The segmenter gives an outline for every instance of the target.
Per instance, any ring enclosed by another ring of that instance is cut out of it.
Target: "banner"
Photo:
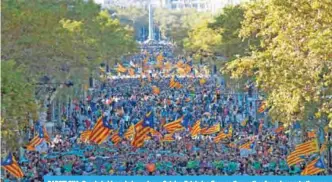
[[[331,181],[331,176],[44,176],[44,182],[69,182],[73,181],[78,182],[301,182],[327,182]]]

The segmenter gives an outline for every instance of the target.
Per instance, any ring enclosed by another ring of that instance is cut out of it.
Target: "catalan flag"
[[[38,128],[37,126],[38,133],[30,142],[27,146],[27,150],[34,151],[36,146],[40,145],[43,141],[47,141],[48,140],[49,142],[49,137],[47,133],[45,128],[42,128],[40,125]]]
[[[258,112],[261,113],[263,113],[266,109],[266,103],[264,102],[263,101],[258,109]]]
[[[129,68],[128,71],[129,75],[131,76],[135,75],[135,70],[133,68]]]
[[[255,145],[255,143],[251,141],[248,142],[240,146],[239,145],[239,149],[253,149]]]
[[[117,131],[113,133],[111,137],[111,141],[112,141],[114,145],[116,145],[122,141],[122,139],[119,135],[119,132]]]
[[[314,153],[319,152],[319,148],[317,139],[315,139],[298,145],[295,147],[295,151],[301,154],[302,155],[308,155]]]
[[[259,126],[259,130],[258,128],[259,133],[261,133],[263,129],[263,125],[264,125],[262,121]]]
[[[191,131],[190,132],[192,137],[196,137],[199,133],[200,135],[201,128],[200,124],[201,126],[201,121],[199,120],[197,120],[191,129]]]
[[[2,161],[1,165],[2,167],[3,168],[11,174],[17,178],[23,178],[24,174],[19,165],[12,154],[10,153],[9,153],[6,159]]]
[[[201,134],[204,135],[208,135],[216,133],[220,131],[220,123],[216,123],[216,124],[208,128],[201,129]]]
[[[184,117],[183,116],[174,121],[166,124],[163,126],[165,130],[169,132],[169,133],[173,133],[177,131],[183,130],[185,128],[182,126],[182,122]]]
[[[231,138],[233,134],[233,127],[234,126],[230,125],[228,131],[228,137]]]
[[[203,78],[202,77],[199,81],[200,85],[204,85],[206,82],[207,81]]]
[[[178,61],[176,65],[178,68],[182,68],[184,64],[182,61]]]
[[[232,136],[233,131],[233,127],[234,126],[230,125],[228,130],[229,131],[225,132],[222,130],[220,131],[218,135],[214,138],[214,143],[218,143],[222,140],[227,138],[231,138]]]
[[[123,73],[127,71],[127,69],[120,64],[118,64],[118,66],[117,71]]]
[[[89,141],[89,137],[90,137],[92,131],[90,130],[85,130],[87,131],[83,131],[80,136],[80,140],[83,142],[85,142]]]
[[[131,139],[134,135],[135,131],[134,125],[131,125],[126,131],[124,134],[124,138],[128,139],[127,140]]]
[[[167,62],[166,62],[164,66],[165,69],[170,70],[172,66],[171,63]]]
[[[45,125],[43,128],[44,136],[45,140],[48,142],[52,141],[51,140],[50,137],[47,132]]]
[[[321,145],[320,152],[321,153],[325,152],[327,149],[327,143],[325,143]]]
[[[157,61],[159,61],[159,62],[163,60],[163,58],[162,54],[159,54],[157,57]]]
[[[135,127],[135,135],[133,140],[132,143],[133,146],[138,148],[143,146],[145,140],[150,131],[149,123],[143,120],[142,120],[136,124]]]
[[[161,94],[160,93],[160,89],[156,86],[153,86],[152,89],[152,93],[156,94],[157,95]]]
[[[182,86],[178,81],[177,82],[173,76],[170,80],[169,88],[170,87],[171,88],[175,88],[180,89]]]
[[[192,67],[190,65],[186,64],[184,66],[184,70],[186,74],[190,73],[192,69]]]
[[[179,89],[182,88],[182,84],[181,86],[180,82],[176,82],[174,86],[174,88],[175,88]]]
[[[304,161],[304,160],[300,153],[299,153],[295,151],[294,151],[289,155],[287,157],[287,162],[288,166],[291,166],[299,163]]]
[[[316,132],[314,131],[311,131],[307,132],[307,134],[308,138],[313,139],[311,138],[316,138]]]
[[[270,146],[269,150],[268,148],[268,153],[272,154],[273,152],[273,146]]]
[[[245,119],[241,122],[241,126],[244,127],[247,125],[248,119]]]
[[[173,134],[168,134],[164,135],[164,137],[160,140],[163,142],[172,142],[176,140],[174,139]]]
[[[229,146],[231,148],[236,148],[236,143],[233,142],[229,143],[228,147]]]
[[[222,140],[227,138],[228,134],[227,135],[224,131],[220,131],[218,135],[214,138],[214,143],[218,143]]]
[[[319,159],[316,159],[307,164],[307,165],[303,171],[302,171],[301,175],[314,175],[319,173],[325,171],[326,167],[325,168],[324,162],[322,158],[317,158]]]
[[[276,130],[275,128],[275,133],[281,133],[284,129],[284,127],[283,126],[279,126]]]
[[[111,126],[110,121],[108,121],[102,117],[100,117],[97,121],[90,135],[90,136],[89,140],[93,143],[100,144],[104,142],[108,137],[111,134],[112,130]]]

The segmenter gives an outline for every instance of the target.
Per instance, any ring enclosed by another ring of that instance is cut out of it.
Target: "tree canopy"
[[[171,40],[181,49],[183,48],[183,43],[184,39],[188,37],[188,32],[195,26],[204,20],[209,18],[212,15],[208,13],[198,12],[197,10],[188,8],[188,9],[179,10],[175,10],[157,9],[154,12],[154,20],[156,24],[159,28],[162,34],[163,38],[167,38]]]
[[[25,69],[22,67],[18,67],[12,59],[8,61],[3,61],[1,64],[1,76],[2,74],[1,83],[1,122],[2,128],[1,135],[2,141],[6,141],[7,148],[11,148],[17,145],[19,138],[20,132],[28,123],[30,118],[37,119],[37,106],[34,99],[35,88],[32,84],[27,82],[25,75]]]
[[[261,0],[248,3],[243,7],[245,8],[244,19],[240,33],[242,38],[257,37],[260,39],[260,48],[253,51],[250,56],[242,57],[228,64],[225,72],[231,74],[233,78],[240,78],[244,76],[249,76],[255,79],[256,83],[260,90],[266,94],[267,104],[270,108],[269,112],[273,119],[278,121],[289,122],[300,120],[307,120],[314,115],[318,119],[319,118],[332,119],[332,100],[327,97],[332,95],[332,63],[331,59],[332,39],[331,40],[332,30],[331,26],[332,20],[332,2],[328,0],[296,0],[292,1],[282,0],[277,0],[265,1]]]
[[[35,116],[37,111],[35,89],[35,84],[42,77],[47,76],[51,82],[65,82],[66,79],[75,77],[77,70],[89,73],[93,72],[101,62],[113,63],[123,55],[136,51],[136,42],[135,42],[132,29],[120,24],[119,20],[111,17],[107,11],[101,11],[99,6],[92,1],[76,0],[71,1],[61,0],[49,0],[15,1],[7,0],[2,2],[2,10],[1,14],[2,22],[2,50],[1,54],[2,62],[2,74],[1,78],[2,82],[2,126],[6,135],[10,138],[15,136],[7,133],[6,129],[10,129],[13,124],[17,123],[21,126],[27,125],[26,121],[30,118],[29,114]],[[88,79],[82,77],[83,81],[77,81],[80,83],[88,82]],[[16,140],[11,138],[11,142]],[[80,87],[82,85],[74,85]]]

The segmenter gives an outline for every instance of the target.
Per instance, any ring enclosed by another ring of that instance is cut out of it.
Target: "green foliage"
[[[121,22],[134,28],[135,31],[136,29],[136,37],[138,37],[138,39],[140,35],[140,31],[142,27],[148,27],[148,10],[146,9],[142,9],[134,7],[122,8],[113,7],[111,11],[114,11],[116,16],[117,17],[118,17]]]
[[[257,44],[257,39],[252,37],[248,37],[244,39],[240,38],[239,34],[241,27],[241,23],[244,18],[243,13],[244,15],[244,10],[240,4],[235,6],[229,6],[225,7],[220,15],[215,18],[215,22],[211,23],[208,27],[217,30],[221,30],[222,42],[219,46],[220,50],[225,57],[233,58],[237,55],[242,56],[247,54],[250,46]]]
[[[11,61],[2,61],[1,66],[1,128],[1,135],[2,141],[5,141],[7,149],[11,149],[17,146],[19,137],[19,133],[28,123],[29,117],[36,119],[37,110],[37,106],[34,99],[34,86],[27,82],[25,75],[25,69],[16,66],[14,61],[10,60]]]
[[[167,38],[171,39],[181,50],[183,47],[183,40],[188,37],[188,32],[195,26],[204,20],[205,20],[212,16],[208,13],[207,13],[198,12],[194,9],[174,10],[160,9],[156,9],[154,12],[154,20],[156,24],[157,24],[161,31],[163,38]]]
[[[134,50],[135,44],[131,31],[120,25],[117,20],[113,20],[107,12],[100,12],[100,7],[91,1],[85,2],[83,0],[65,1],[50,0],[48,1],[32,0],[34,1],[4,1],[2,10],[3,26],[2,33],[3,37],[2,42],[3,46],[1,55],[3,60],[14,59],[18,64],[22,64],[28,67],[28,76],[33,78],[42,75],[47,75],[55,79],[61,80],[67,77],[70,72],[70,68],[77,67],[88,67],[93,68],[102,61],[109,59]]]
[[[208,21],[204,21],[199,24],[195,25],[191,31],[189,33],[189,37],[185,39],[184,40],[184,47],[187,51],[192,52],[198,52],[200,51],[209,52],[213,53],[218,51],[218,46],[221,44],[222,38],[219,32],[219,31],[208,28]]]
[[[118,19],[112,19],[108,12],[104,11],[100,11],[100,7],[92,1],[76,0],[69,1],[65,0],[41,0],[19,1],[6,0],[2,2],[2,13],[1,11],[2,25],[1,33],[2,35],[2,50],[1,54],[2,62],[2,115],[3,120],[2,131],[5,142],[15,141],[18,136],[13,130],[13,128],[19,130],[23,127],[27,126],[28,113],[32,114],[36,120],[37,98],[43,102],[46,97],[42,94],[35,96],[34,87],[34,83],[41,77],[45,75],[51,78],[51,82],[64,82],[68,79],[75,79],[74,88],[70,89],[62,87],[57,89],[61,91],[61,89],[67,90],[76,90],[89,81],[86,75],[91,74],[101,62],[114,63],[116,59],[125,54],[136,51],[136,44],[134,39],[132,30],[120,24]]]
[[[332,63],[331,59],[332,41],[331,36],[332,32],[331,23],[332,2],[328,0],[295,0],[291,1],[283,0],[277,0],[265,1],[262,0],[249,3],[245,7],[244,19],[240,34],[242,38],[257,37],[260,39],[260,49],[253,51],[250,56],[238,59],[227,65],[227,72],[231,74],[233,78],[240,78],[244,75],[252,76],[256,81],[257,86],[263,91],[267,93],[267,104],[271,106],[270,113],[274,120],[289,122],[299,120],[305,120],[314,114],[318,118],[332,118],[332,100],[327,97],[332,95]]]

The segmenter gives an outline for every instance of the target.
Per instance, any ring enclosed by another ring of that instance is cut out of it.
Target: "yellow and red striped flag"
[[[300,154],[295,151],[294,151],[289,155],[287,157],[287,162],[288,166],[291,166],[299,163],[304,161],[305,160],[301,157],[299,156],[302,154]]]
[[[248,119],[244,119],[241,123],[242,128],[243,127],[247,125]]]
[[[152,92],[157,95],[161,94],[160,93],[160,89],[156,86],[152,86]]]
[[[131,125],[124,134],[124,138],[128,140],[132,138],[134,136],[135,130],[134,125]]]
[[[227,138],[231,138],[232,137],[233,129],[232,125],[230,125],[228,131],[228,133],[226,133],[222,130],[220,131],[218,135],[214,138],[214,143],[218,143],[222,140]]]
[[[252,149],[252,145],[253,143],[254,142],[250,141],[246,143],[241,145],[240,147],[239,145],[239,149]]]
[[[204,85],[206,82],[207,81],[203,78],[202,77],[199,81],[200,85]]]
[[[163,142],[172,142],[176,140],[174,139],[173,134],[168,134],[164,135],[164,137],[160,140]]]
[[[111,140],[115,146],[116,145],[119,144],[122,140],[122,139],[119,135],[117,130],[111,137]]]
[[[259,114],[260,113],[263,113],[266,109],[266,103],[263,101],[258,109]]]
[[[16,177],[17,178],[23,178],[24,176],[24,174],[22,170],[12,154],[10,153],[9,153],[6,159],[2,161],[1,166],[3,168],[7,171],[12,175]]]
[[[174,85],[174,89],[175,88],[179,89],[182,88],[182,84],[181,86],[180,82],[176,82]]]
[[[307,135],[309,139],[316,138],[316,132],[314,131],[310,131],[306,133],[308,134]]]
[[[182,126],[182,122],[184,117],[183,116],[181,117],[176,120],[166,124],[163,126],[165,130],[169,132],[169,133],[173,133],[177,131],[183,130],[185,128]]]
[[[273,146],[270,146],[269,150],[268,148],[268,153],[272,154],[273,152]]]
[[[275,133],[280,133],[284,130],[284,126],[282,126],[278,127],[276,130],[275,128]]]
[[[85,142],[89,141],[89,137],[90,137],[92,131],[90,130],[85,130],[87,131],[83,131],[80,136],[80,140],[83,142]]]
[[[132,145],[137,148],[142,147],[144,144],[144,140],[145,142],[146,137],[150,132],[150,128],[144,120],[142,120],[136,124],[135,127],[135,135],[133,140]]]
[[[192,69],[192,67],[190,65],[186,64],[184,66],[184,70],[186,74],[190,73]]]
[[[326,167],[325,168],[324,162],[322,158],[317,158],[319,159],[316,159],[310,162],[301,173],[301,175],[314,175],[319,173],[325,171]]]
[[[200,124],[201,126],[201,120],[197,120],[191,129],[191,131],[190,132],[192,137],[196,137],[199,133],[200,135],[201,128]]]
[[[117,71],[123,73],[127,71],[127,69],[120,64],[118,64],[118,66]]]
[[[327,149],[327,143],[325,143],[321,145],[320,152],[321,153],[325,152]]]
[[[298,145],[295,147],[295,151],[299,153],[301,154],[299,155],[308,155],[314,153],[319,152],[319,148],[317,139],[315,139]]]
[[[135,70],[133,68],[129,68],[128,71],[129,75],[131,76],[135,75]]]
[[[170,70],[172,66],[171,63],[167,62],[164,64],[164,68],[167,70]]]
[[[49,142],[50,140],[50,139],[49,135],[48,135],[45,127],[38,126],[40,127],[36,128],[38,129],[38,134],[31,140],[27,146],[27,150],[32,151],[34,151],[36,146],[40,145],[43,141],[45,141]]]
[[[214,143],[218,143],[222,140],[227,138],[228,134],[224,133],[224,131],[220,131],[218,135],[214,138]]]
[[[260,122],[259,128],[258,132],[259,130],[259,133],[261,133],[263,129],[263,124],[264,126],[263,121],[261,124]]]
[[[43,127],[44,137],[47,142],[51,142],[50,136],[48,134],[45,126]]]
[[[105,121],[104,122],[102,117],[99,117],[97,121],[90,135],[89,140],[93,143],[100,144],[102,143],[108,138],[112,131],[111,127],[110,122]]]
[[[208,135],[216,133],[220,131],[220,123],[216,123],[216,124],[208,128],[205,128],[201,129],[201,134],[204,135]]]

